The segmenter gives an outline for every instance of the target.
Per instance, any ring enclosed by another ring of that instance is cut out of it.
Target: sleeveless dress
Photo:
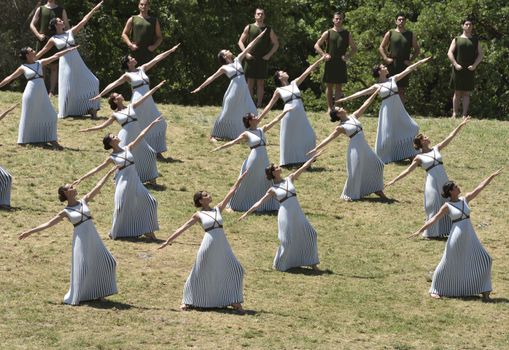
[[[132,90],[131,104],[139,99],[150,90],[149,79],[142,67],[133,72],[126,72],[127,76],[129,77]],[[167,150],[166,139],[167,122],[163,119],[155,125],[145,136],[145,141],[158,153],[162,153]],[[158,117],[161,115],[151,95],[144,102],[135,109],[136,114],[138,117],[138,122],[142,130]]]
[[[260,127],[254,130],[248,129],[247,131],[248,139],[247,143],[251,150],[250,154],[244,162],[240,171],[240,174],[249,169],[248,173],[233,196],[228,205],[233,211],[246,211],[261,198],[265,195],[267,191],[271,186],[271,182],[265,178],[265,168],[270,165],[266,149],[266,141],[264,133]],[[271,198],[258,208],[256,212],[261,212],[274,211],[278,210],[279,205],[275,199]]]
[[[349,46],[349,32],[344,29],[338,32],[332,29],[329,29],[327,38],[326,53],[331,54],[331,59],[325,62],[325,65],[323,78],[323,82],[335,84],[343,84],[347,82],[347,64],[342,58],[345,54]]]
[[[222,66],[225,72],[226,76],[230,79],[230,83],[225,93],[220,114],[215,123],[211,133],[212,137],[228,140],[233,140],[246,130],[241,119],[248,113],[257,114],[257,110],[249,91],[242,67],[237,57],[235,58],[233,63],[227,64]]]
[[[64,8],[58,4],[55,8],[49,8],[44,5],[39,7],[40,11],[39,19],[38,24],[38,32],[44,34],[46,38],[42,41],[37,40],[36,45],[36,51],[38,51],[45,46],[50,37],[55,34],[49,27],[49,22],[54,18],[62,18]],[[51,57],[59,51],[53,46],[47,53],[39,59]]]
[[[134,157],[136,171],[137,171],[141,181],[144,182],[155,179],[159,176],[157,168],[156,152],[149,146],[145,140],[141,140],[141,142],[131,150]],[[119,147],[126,147],[130,142],[134,141],[141,131],[136,114],[130,104],[128,107],[120,111],[112,113],[116,120],[122,127],[118,135],[120,142]]]
[[[245,59],[244,70],[247,78],[267,80],[268,74],[268,61],[262,58],[271,50],[272,45],[270,37],[271,30],[270,26],[260,27],[253,23],[254,24],[249,24],[248,38],[247,39],[246,46],[258,36],[261,32],[267,28],[267,30],[260,40],[253,48],[250,53],[255,58],[251,59]]]
[[[442,258],[433,275],[432,284],[429,293],[433,293],[442,296],[449,296],[456,297],[477,295],[492,290],[491,279],[491,271],[492,259],[480,242],[475,232],[470,219],[470,210],[465,199],[461,196],[457,202],[446,202],[449,209],[449,215],[452,220],[452,228]]]
[[[347,178],[341,198],[347,200],[355,200],[360,199],[365,196],[378,191],[383,191],[384,186],[383,177],[384,164],[366,142],[361,124],[354,115],[350,115],[346,121],[340,124],[350,139],[347,154]]]
[[[477,58],[478,54],[478,47],[479,39],[475,35],[470,38],[459,36],[454,39],[456,42],[456,47],[454,54],[456,61],[464,68],[458,71],[452,66],[451,84],[451,88],[457,91],[470,91],[474,90],[474,76],[475,70],[473,71],[468,70],[467,67],[473,64]]]
[[[427,173],[424,191],[424,206],[426,214],[426,221],[432,218],[440,209],[446,201],[441,195],[442,188],[446,181],[448,181],[448,177],[443,166],[442,157],[436,145],[430,152],[418,154],[416,157],[421,161],[421,166]],[[450,232],[452,225],[451,220],[449,216],[444,216],[440,221],[425,230],[423,237],[431,238],[438,237],[446,237]]]
[[[24,75],[28,82],[23,93],[22,100],[21,115],[18,134],[18,144],[39,143],[57,141],[57,115],[49,99],[44,82],[43,75],[42,65],[39,60],[32,64],[22,64]]]
[[[219,209],[216,207],[209,211],[202,211],[198,212],[199,217],[205,233],[199,249],[191,272],[186,281],[183,292],[182,304],[204,308],[210,308],[225,307],[234,304],[243,302],[243,279],[244,271],[241,265],[233,253],[223,230],[223,221]]]
[[[413,38],[413,33],[407,30],[402,33],[397,31],[393,29],[394,30],[390,30],[390,38],[388,52],[389,50],[389,57],[393,58],[393,62],[387,66],[390,76],[392,76],[401,72],[406,69],[407,65],[403,62],[408,59],[409,61],[412,48]],[[409,84],[409,75],[397,82],[398,87],[407,87]]]
[[[117,293],[116,278],[116,261],[105,246],[100,237],[92,220],[91,213],[86,203],[82,198],[76,206],[69,206],[63,210],[74,227],[72,250],[70,287],[64,298],[64,303],[73,305],[77,305],[82,301],[94,300],[103,297]]]
[[[272,187],[280,204],[278,215],[278,237],[280,244],[275,256],[273,265],[276,270],[285,271],[293,267],[310,266],[319,263],[316,232],[307,219],[301,208],[296,196],[296,191],[292,182],[289,178],[285,178],[281,183],[275,184]]]
[[[155,29],[157,21],[157,17],[149,16],[148,18],[144,18],[138,15],[134,15],[136,16],[132,16],[132,42],[137,44],[138,49],[134,51],[130,51],[130,55],[135,58],[139,65],[141,65],[148,62],[154,58],[154,53],[148,50],[148,46],[152,45],[156,39],[155,33]]]
[[[58,98],[59,106],[59,118],[64,118],[68,116],[81,116],[88,113],[89,109],[99,110],[100,106],[100,101],[90,101],[91,98],[99,94],[99,81],[86,65],[77,50],[74,50],[59,58],[59,82],[58,80],[59,92]],[[54,43],[58,50],[62,50],[76,45],[72,31],[69,30],[62,34],[53,35]]]
[[[382,88],[379,92],[382,101],[379,113],[378,125],[375,151],[385,164],[403,160],[414,156],[418,153],[413,147],[413,140],[419,131],[419,127],[406,111],[398,94],[398,88],[394,76],[386,81],[379,84]]]
[[[295,108],[284,116],[281,122],[280,133],[280,166],[303,164],[311,157],[306,154],[316,146],[316,139],[314,131],[311,126],[307,117],[303,104],[300,91],[295,81],[292,81],[288,86],[280,87],[277,90],[286,106]]]
[[[142,184],[134,165],[134,155],[125,147],[122,152],[112,153],[111,158],[117,166],[120,166],[115,178],[115,182],[116,186],[114,200],[114,208],[112,228],[110,232],[110,237],[114,239],[122,237],[137,237],[147,233],[153,232],[159,229],[157,215],[157,203],[155,199]]]
[[[10,206],[11,187],[12,185],[12,175],[6,170],[0,166],[0,206]]]

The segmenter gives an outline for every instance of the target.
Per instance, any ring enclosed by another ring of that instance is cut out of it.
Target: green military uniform
[[[405,60],[409,60],[412,47],[413,39],[413,33],[408,30],[402,33],[395,30],[390,30],[389,55],[390,58],[393,58],[393,62],[387,66],[390,76],[397,74],[403,71],[407,66],[404,62]],[[398,87],[407,87],[409,83],[409,77],[407,76],[397,82]]]
[[[454,67],[452,68],[451,83],[451,88],[458,91],[472,91],[474,88],[474,71],[468,70],[467,66],[473,65],[478,55],[478,38],[474,36],[467,38],[459,36],[454,39],[456,43],[456,47],[454,53],[455,58],[457,63],[461,65],[464,68],[458,71]]]
[[[51,19],[56,18],[62,18],[64,8],[60,6],[51,9],[44,6],[40,6],[39,20],[38,23],[38,31],[47,37],[42,41],[37,40],[36,47],[36,52],[43,48],[46,44],[49,38],[55,34],[55,32],[49,29],[49,23]],[[42,58],[51,57],[59,51],[55,48],[57,47],[52,47]]]
[[[139,65],[149,62],[154,57],[154,53],[148,50],[148,46],[153,45],[156,40],[156,28],[157,18],[152,16],[144,18],[137,15],[132,17],[132,37],[131,41],[137,45],[138,49],[130,52],[130,55],[135,58]]]
[[[330,55],[331,59],[325,62],[325,66],[323,78],[323,82],[327,83],[342,84],[347,82],[347,69],[346,62],[341,58],[345,54],[349,46],[349,32],[346,30],[342,30],[338,32],[330,28],[327,33],[326,53]]]
[[[263,27],[259,27],[254,24],[249,24],[249,31],[246,46],[260,34],[266,28],[268,29],[259,41],[250,52],[254,59],[244,59],[245,64],[244,69],[246,78],[259,79],[266,79],[268,76],[268,61],[261,58],[264,56],[271,50],[271,42],[270,37],[271,29],[269,26]]]

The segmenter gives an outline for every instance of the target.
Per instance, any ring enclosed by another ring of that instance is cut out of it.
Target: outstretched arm
[[[218,151],[232,146],[239,143],[243,140],[247,140],[247,136],[246,132],[243,132],[239,137],[220,146],[213,149],[212,152]]]
[[[83,197],[83,201],[87,202],[91,201],[100,191],[100,190],[103,186],[109,177],[113,172],[117,170],[116,166],[111,169],[108,172],[102,179],[98,181],[98,182],[92,190]]]
[[[47,222],[27,231],[24,232],[18,236],[18,239],[21,240],[25,239],[34,233],[39,232],[48,228],[54,226],[60,222],[64,219],[66,215],[64,211],[61,211],[54,217]]]
[[[0,113],[0,120],[1,120],[9,113],[20,104],[18,103],[17,103],[13,105],[6,110],[4,112]]]
[[[260,114],[258,117],[258,119],[263,119],[272,108],[277,101],[279,99],[280,95],[277,89],[276,89],[273,94],[272,98],[271,99],[264,109]]]
[[[416,62],[417,63],[412,64],[409,66],[403,71],[402,72],[395,75],[394,74],[395,81],[398,81],[402,79],[406,76],[411,72],[413,71],[419,66],[430,60],[432,58],[431,56],[426,58],[425,58]]]
[[[195,213],[187,222],[176,230],[164,243],[160,245],[157,249],[162,249],[171,244],[175,239],[192,226],[196,223],[199,219],[198,213]]]
[[[143,139],[145,136],[154,125],[162,120],[163,118],[164,117],[160,116],[157,118],[149,124],[146,128],[142,130],[135,140],[134,140],[130,143],[127,146],[127,148],[131,149],[136,147]]]
[[[229,191],[225,197],[222,201],[218,203],[217,207],[218,207],[220,211],[223,211],[226,206],[229,202],[233,195],[240,185],[242,181],[246,176],[249,170],[248,168],[245,172],[241,174]]]
[[[294,172],[289,175],[288,178],[290,178],[292,181],[297,180],[302,173],[323,153],[323,149],[322,151],[317,152],[305,163],[298,169]]]
[[[414,158],[410,166],[409,166],[402,172],[392,180],[388,182],[385,186],[386,187],[392,186],[394,183],[403,178],[409,174],[419,166],[421,162],[417,157],[414,157]]]
[[[101,124],[92,127],[79,130],[79,132],[87,132],[100,130],[105,128],[111,125],[115,120],[116,119],[112,116],[109,118]]]
[[[370,87],[363,90],[361,90],[347,97],[344,97],[335,101],[336,104],[343,103],[353,99],[357,98],[361,96],[368,95],[372,93],[377,90],[378,86],[378,84],[375,84]]]
[[[407,237],[409,238],[417,236],[421,234],[429,227],[436,223],[437,222],[445,215],[449,212],[449,210],[447,204],[443,204],[439,211],[430,219],[417,231],[409,236]]]
[[[247,45],[247,46],[237,57],[240,62],[244,59],[244,58],[254,47],[260,40],[265,33],[267,29],[265,29]]]
[[[180,45],[180,43],[170,49],[156,56],[150,61],[140,66],[146,73],[148,71],[160,62],[166,58],[172,53],[176,51],[176,50]]]
[[[78,44],[77,46],[71,47],[68,48],[58,52],[52,56],[44,59],[41,59],[40,61],[43,66],[45,66],[49,64],[63,56],[69,52],[75,50],[80,46]]]
[[[438,150],[440,150],[448,145],[455,137],[462,128],[463,126],[469,122],[470,118],[470,116],[466,116],[468,117],[463,117],[463,119],[461,123],[441,142],[437,145]]]
[[[465,195],[465,199],[468,203],[469,202],[475,198],[493,179],[494,178],[500,174],[503,169],[504,168],[500,168],[485,179],[471,192],[470,192]]]
[[[8,84],[18,77],[23,74],[23,69],[20,67],[18,67],[13,73],[5,78],[1,81],[0,82],[0,88]]]
[[[44,47],[37,52],[35,59],[37,60],[45,54],[55,45],[54,40],[53,38],[50,38],[47,42]]]
[[[191,92],[192,94],[196,93],[200,91],[205,87],[207,86],[216,79],[220,76],[226,72],[224,70],[221,66],[216,72],[205,80],[199,87],[192,91]]]
[[[106,86],[99,94],[90,99],[92,101],[98,100],[99,99],[106,94],[112,90],[116,87],[122,85],[122,84],[130,81],[129,77],[125,72],[122,76],[115,81]]]
[[[266,124],[261,127],[264,132],[268,131],[269,130],[276,124],[289,112],[294,108],[292,107],[288,108],[285,108],[282,113],[281,113],[275,118],[273,120]],[[258,119],[260,119],[259,117]]]
[[[167,80],[163,80],[157,85],[146,93],[140,98],[134,102],[132,103],[132,107],[135,109],[144,102],[148,98],[154,94],[166,81]]]
[[[72,183],[72,186],[76,186],[84,180],[105,168],[108,164],[112,162],[111,158],[108,157],[105,161],[95,168],[91,170],[80,178],[76,180]]]
[[[307,68],[295,81],[297,86],[299,86],[307,77],[321,62],[325,60],[325,56],[321,56],[321,57]]]
[[[378,87],[374,93],[364,102],[362,106],[353,113],[353,115],[357,118],[361,117],[364,113],[367,108],[369,107],[376,97],[379,92],[381,88],[381,86],[378,86]]]
[[[324,139],[320,144],[310,151],[309,150],[308,154],[314,154],[325,147],[327,145],[333,140],[339,136],[340,134],[345,133],[343,126],[339,125],[338,125],[331,134]]]
[[[72,33],[75,34],[79,33],[81,30],[92,17],[95,12],[102,6],[103,2],[104,1],[100,1],[89,13],[87,13],[79,23],[71,28]]]
[[[259,208],[262,204],[275,195],[274,191],[271,189],[269,189],[263,197],[255,203],[254,203],[252,207],[247,211],[238,219],[239,221],[245,219],[245,217],[253,212]]]

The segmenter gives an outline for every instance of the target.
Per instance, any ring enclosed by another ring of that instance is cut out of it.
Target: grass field
[[[104,160],[108,154],[101,146],[103,132],[82,134],[77,130],[98,123],[89,119],[59,120],[59,140],[66,150],[57,151],[31,146],[16,146],[20,107],[0,122],[0,164],[14,176],[11,211],[0,211],[0,349],[241,349],[509,349],[509,300],[508,169],[499,177],[472,203],[472,220],[481,241],[493,258],[493,303],[484,303],[478,298],[434,300],[428,296],[427,274],[439,263],[445,241],[406,240],[424,221],[423,198],[425,172],[419,169],[386,191],[388,196],[397,200],[393,204],[382,203],[374,196],[350,204],[339,199],[346,176],[345,163],[346,137],[334,142],[309,172],[302,175],[296,185],[302,207],[318,234],[320,265],[327,273],[315,276],[304,269],[285,274],[272,269],[272,260],[278,245],[276,215],[254,215],[239,223],[240,213],[224,213],[225,231],[235,253],[245,270],[244,291],[246,315],[241,316],[224,310],[179,312],[183,287],[203,235],[201,228],[196,225],[163,251],[156,251],[157,244],[143,241],[109,240],[106,235],[111,225],[114,187],[110,180],[90,207],[99,232],[117,261],[117,280],[119,292],[102,303],[92,302],[74,308],[61,303],[69,285],[72,226],[67,222],[22,241],[17,240],[18,234],[49,219],[64,207],[57,199],[57,187],[75,179]],[[158,200],[160,229],[158,237],[164,239],[195,212],[191,197],[196,190],[210,190],[216,204],[232,185],[249,150],[244,144],[215,154],[207,136],[220,107],[191,107],[160,105],[169,125],[169,155],[179,161],[159,164],[161,189],[151,191]],[[442,153],[449,177],[457,181],[466,193],[484,177],[508,162],[509,122],[473,119]],[[417,118],[421,130],[429,135],[434,143],[442,140],[460,121]],[[325,114],[309,113],[309,117],[320,141],[334,128]],[[374,144],[377,118],[366,117],[362,120],[368,143]],[[269,157],[278,161],[278,129],[267,134]],[[19,93],[0,92],[0,111],[21,100]],[[385,181],[390,180],[409,164],[391,164],[385,167]],[[102,174],[79,185],[78,192],[84,194]],[[109,113],[103,100],[102,117]],[[117,132],[120,126],[114,125],[107,130]]]

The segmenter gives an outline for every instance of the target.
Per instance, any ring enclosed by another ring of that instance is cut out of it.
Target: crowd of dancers
[[[448,179],[440,153],[469,121],[467,115],[469,90],[462,90],[459,80],[473,84],[473,72],[483,57],[478,40],[472,37],[472,20],[462,22],[463,34],[452,42],[449,56],[454,67],[455,95],[453,116],[458,110],[458,101],[462,98],[464,118],[446,139],[434,146],[406,111],[402,92],[408,83],[408,75],[431,58],[410,62],[420,53],[415,36],[404,28],[406,18],[402,13],[396,16],[397,29],[387,32],[380,46],[380,53],[386,64],[377,64],[372,70],[376,84],[345,98],[341,87],[347,80],[347,61],[357,50],[351,33],[342,27],[344,13],[334,13],[332,28],[324,32],[314,46],[320,57],[292,81],[285,70],[275,70],[274,79],[277,89],[261,113],[268,62],[279,46],[275,31],[264,23],[265,11],[257,7],[254,23],[246,26],[239,40],[240,54],[236,56],[228,49],[219,50],[219,69],[191,92],[196,94],[223,74],[231,80],[223,99],[221,111],[211,131],[211,141],[228,141],[212,149],[216,152],[243,142],[252,150],[241,166],[239,177],[226,196],[215,206],[208,191],[196,192],[193,199],[198,211],[172,234],[158,249],[165,248],[198,221],[206,232],[184,287],[182,309],[226,307],[242,310],[244,269],[233,253],[223,229],[223,212],[227,209],[244,213],[241,219],[254,212],[265,213],[277,210],[278,238],[280,243],[272,266],[279,271],[306,266],[318,271],[319,260],[317,234],[299,204],[295,183],[320,156],[327,145],[342,133],[349,138],[346,160],[347,177],[341,196],[345,201],[355,201],[374,193],[387,202],[384,188],[393,185],[419,166],[427,172],[424,195],[424,206],[427,222],[415,234],[430,238],[448,237],[443,257],[434,273],[430,293],[432,297],[481,295],[488,300],[491,289],[491,258],[479,241],[471,224],[468,203],[499,174],[500,169],[487,177],[473,191],[462,197],[459,187]],[[114,209],[109,237],[113,239],[145,236],[153,240],[159,227],[157,202],[144,184],[154,184],[158,175],[157,162],[167,150],[166,139],[167,123],[158,110],[152,96],[166,81],[151,88],[148,72],[178,49],[180,43],[158,55],[153,54],[162,41],[159,21],[148,14],[148,0],[139,0],[139,14],[129,19],[121,36],[132,52],[120,60],[125,73],[99,93],[99,82],[81,58],[74,37],[101,7],[101,1],[76,25],[69,28],[66,12],[52,0],[35,11],[31,28],[43,44],[38,52],[28,47],[20,50],[21,66],[0,82],[0,88],[23,74],[28,82],[22,97],[18,144],[49,143],[58,150],[57,128],[58,118],[88,114],[95,118],[102,97],[109,93],[108,102],[113,112],[103,123],[80,130],[85,133],[100,130],[116,122],[122,127],[118,135],[108,134],[103,138],[104,149],[113,151],[103,162],[80,177],[58,189],[59,200],[68,204],[49,221],[20,234],[20,240],[68,219],[74,226],[72,250],[71,284],[63,302],[74,305],[116,293],[116,261],[103,243],[94,225],[88,204],[98,193],[109,177],[115,172]],[[330,135],[317,144],[314,131],[306,115],[299,87],[312,71],[325,62],[324,81],[327,85],[328,114],[332,122],[338,123]],[[382,99],[378,120],[376,143],[374,151],[366,141],[360,118],[378,96]],[[265,134],[280,122],[280,165],[270,164]],[[384,184],[383,171],[386,164],[411,158],[411,165],[394,179]],[[0,166],[0,206],[9,208],[12,176]],[[90,192],[78,199],[76,187],[83,181],[107,168],[109,169]],[[334,106],[364,95],[370,95],[360,108],[350,113],[344,108]],[[272,121],[259,125],[280,98],[284,103],[284,110]],[[130,83],[132,90],[131,102],[127,102],[121,94],[112,91],[123,83]],[[45,65],[53,68],[48,91],[43,80]],[[58,114],[53,108],[47,93],[58,94]],[[465,57],[468,48],[460,48],[464,44],[476,51],[468,61]],[[37,31],[38,22],[45,23],[49,31]],[[15,104],[0,115],[0,119],[16,108]],[[290,168],[294,171],[283,177],[283,168]],[[54,64],[58,59],[58,84]],[[255,85],[257,102],[253,101]]]

